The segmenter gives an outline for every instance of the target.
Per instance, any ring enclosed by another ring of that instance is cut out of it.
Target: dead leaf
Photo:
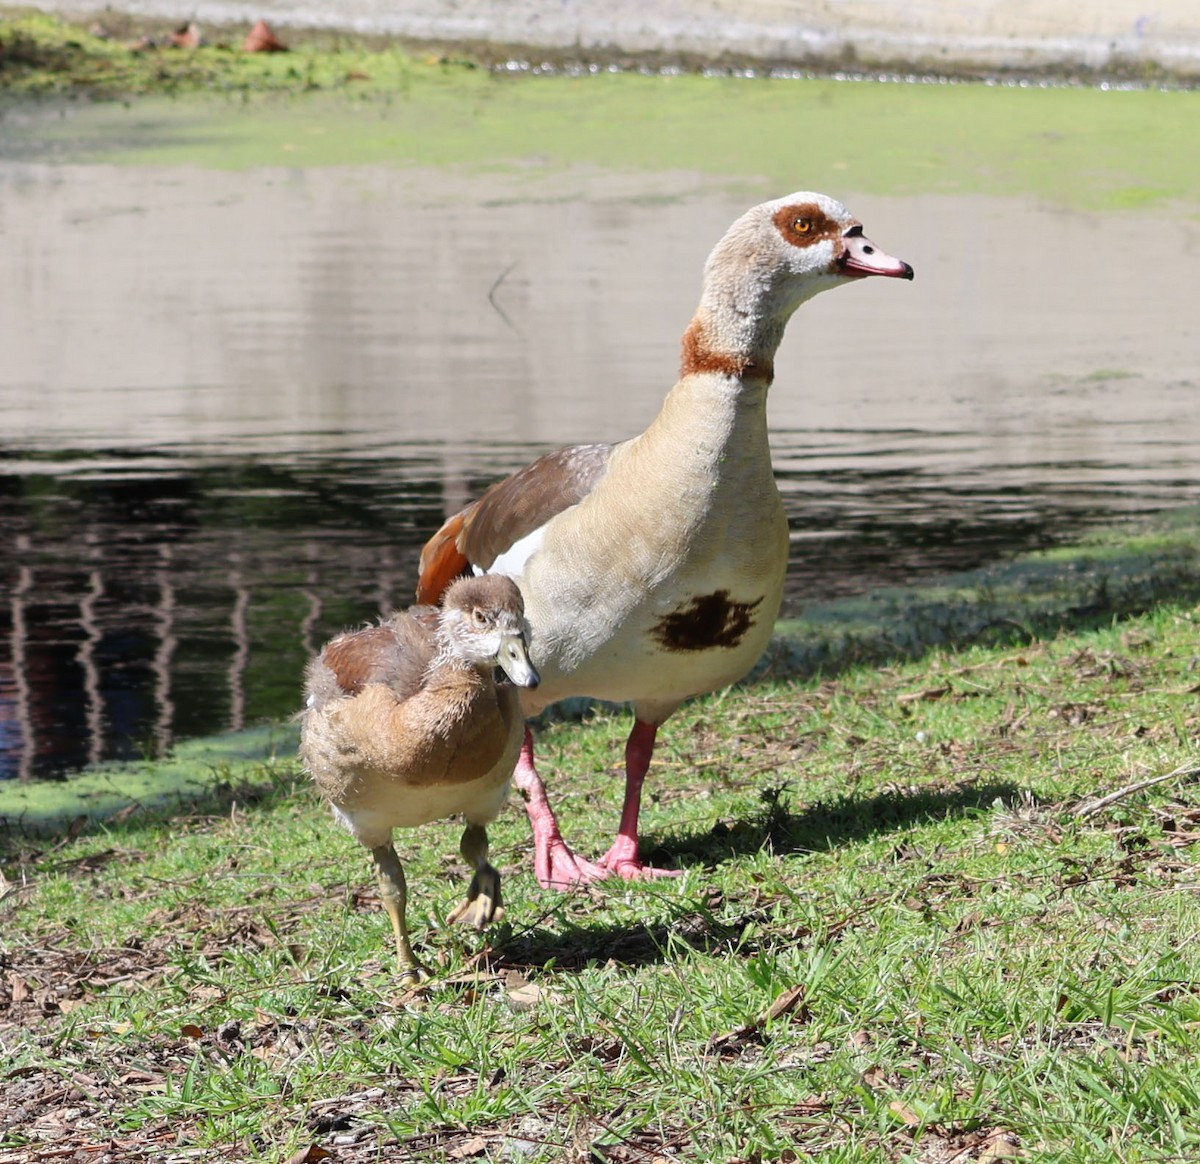
[[[795,1016],[793,1021],[807,1022],[811,1014],[804,1002],[806,988],[802,985],[797,985],[784,990],[764,1013],[752,1022],[735,1029],[711,1036],[707,1043],[710,1050],[739,1051],[752,1044],[763,1042],[763,1029],[768,1022],[788,1014]]]
[[[11,994],[11,1000],[13,1003],[26,1001],[31,997],[31,992],[28,987],[27,981],[21,976],[11,971],[8,976],[9,986]]]
[[[739,1053],[747,1047],[755,1043],[761,1042],[761,1025],[758,1021],[723,1033],[711,1035],[707,1043],[707,1050],[714,1051]]]
[[[481,1136],[476,1136],[446,1153],[449,1159],[464,1159],[481,1156],[487,1151],[487,1141]]]
[[[993,1161],[1019,1158],[1022,1154],[1017,1142],[1016,1134],[1008,1131],[998,1129],[988,1134],[986,1142],[977,1158],[980,1164],[988,1164]]]
[[[983,920],[982,914],[978,911],[972,911],[960,918],[950,932],[954,934],[961,934],[965,933],[981,924]]]
[[[145,1071],[137,1070],[133,1070],[124,1073],[120,1076],[119,1081],[122,1085],[129,1085],[141,1083],[160,1083],[164,1082],[164,1077]]]
[[[63,837],[61,841],[67,841],[75,839],[83,832],[88,823],[88,816],[85,814],[79,814],[70,821]]]
[[[517,1013],[527,1012],[535,1008],[543,998],[543,992],[537,984],[528,982],[521,986],[507,990],[506,995],[510,1008]]]
[[[920,691],[901,694],[897,698],[897,703],[904,704],[925,701],[935,701],[940,699],[951,691],[949,684],[937,687],[927,688]]]
[[[43,1014],[48,1015],[60,1012],[60,1004],[57,991],[54,987],[43,987],[33,992],[33,999]]]
[[[898,1100],[894,1100],[888,1103],[888,1109],[901,1123],[910,1128],[919,1126],[922,1122],[921,1117],[910,1107]]]
[[[577,1052],[591,1054],[604,1063],[614,1062],[620,1058],[623,1048],[623,1044],[615,1038],[605,1040],[593,1035],[585,1035],[574,1045]]]
[[[786,989],[777,997],[762,1017],[761,1022],[768,1022],[787,1014],[795,1013],[797,1021],[807,1021],[809,1014],[808,1008],[804,1003],[806,988],[801,984]]]
[[[133,1024],[129,1022],[113,1022],[101,1027],[96,1026],[87,1028],[86,1035],[91,1038],[100,1038],[110,1034],[115,1035],[121,1035],[128,1034],[133,1028]]]
[[[543,1002],[562,1003],[562,996],[545,990],[535,983],[531,982],[514,969],[503,973],[503,981],[509,1006],[516,1012],[526,1012]]]
[[[284,1164],[307,1164],[331,1158],[332,1154],[321,1146],[314,1144],[298,1150],[289,1157]]]
[[[248,1053],[253,1057],[273,1066],[281,1067],[290,1061],[291,1057],[277,1046],[265,1044],[251,1047]]]

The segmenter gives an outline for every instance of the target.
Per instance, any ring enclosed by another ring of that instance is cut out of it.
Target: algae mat
[[[1177,204],[1191,215],[1200,204],[1200,92],[965,84],[911,84],[783,78],[612,75],[505,77],[455,65],[415,65],[394,90],[357,98],[336,94],[223,98],[140,98],[128,104],[9,105],[0,121],[0,154],[21,161],[95,161],[232,168],[378,164],[469,168],[498,175],[498,196],[514,196],[533,166],[543,170],[581,164],[622,171],[691,170],[779,190],[803,186],[879,194],[1030,194],[1065,207],[1090,210]]]

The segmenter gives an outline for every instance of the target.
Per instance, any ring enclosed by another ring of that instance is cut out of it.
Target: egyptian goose
[[[913,279],[912,267],[876,248],[844,206],[825,195],[803,192],[756,206],[735,222],[707,259],[701,303],[683,337],[681,376],[645,433],[618,444],[560,448],[491,487],[478,500],[446,521],[423,549],[418,600],[433,601],[451,580],[469,570],[507,574],[519,582],[532,634],[530,656],[542,679],[536,691],[521,693],[521,706],[528,716],[569,695],[632,703],[635,719],[626,747],[626,787],[618,837],[597,864],[574,856],[562,839],[533,761],[533,740],[527,728],[515,776],[533,826],[536,876],[544,887],[619,877],[666,875],[640,862],[637,827],[641,792],[659,727],[684,699],[728,685],[746,674],[765,650],[778,613],[788,557],[788,526],[771,463],[765,407],[775,352],[796,307],[822,291],[871,276]]]
[[[462,812],[467,822],[459,850],[475,871],[467,897],[448,917],[481,928],[501,913],[500,875],[489,863],[486,827],[502,807],[521,744],[523,719],[516,689],[492,677],[498,665],[513,683],[531,690],[539,679],[529,660],[522,597],[514,581],[499,574],[458,581],[445,592],[440,610],[419,606],[391,617],[381,625],[336,637],[310,662],[306,674],[306,707],[301,720],[300,756],[338,819],[373,854],[384,905],[393,925],[400,977],[418,982],[424,974],[412,951],[406,924],[406,882],[392,839],[393,828],[419,825]]]

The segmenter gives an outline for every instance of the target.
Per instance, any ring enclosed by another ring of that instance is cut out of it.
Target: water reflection
[[[309,653],[329,635],[411,601],[420,546],[450,507],[544,448],[473,446],[448,451],[395,446],[376,449],[370,459],[353,452],[271,458],[230,456],[199,461],[185,453],[22,455],[0,477],[0,530],[11,549],[0,576],[0,774],[22,778],[55,774],[104,758],[159,754],[175,740],[288,715],[297,708],[301,672]],[[1135,467],[1099,464],[1004,466],[979,462],[970,474],[950,475],[924,463],[946,434],[783,432],[775,436],[794,543],[784,608],[794,614],[808,601],[978,564],[1015,550],[1051,544],[1126,509],[1152,511],[1183,500],[1197,485],[1187,449],[1179,446],[1176,476],[1137,477]]]
[[[731,220],[753,201],[782,192],[684,174],[521,173],[480,177],[374,168],[241,172],[0,163],[0,776],[48,776],[105,757],[156,754],[177,740],[292,712],[306,655],[326,636],[410,600],[420,544],[449,511],[544,449],[575,440],[620,439],[645,426],[674,378],[679,337],[695,303],[703,257]],[[1014,198],[846,198],[878,242],[918,267],[913,286],[857,286],[804,307],[780,351],[771,407],[776,463],[794,535],[786,605],[961,567],[1064,539],[1121,511],[1152,511],[1196,498],[1196,329],[1189,283],[1200,230],[1184,213],[1070,214]],[[836,175],[805,175],[799,182],[838,190]]]

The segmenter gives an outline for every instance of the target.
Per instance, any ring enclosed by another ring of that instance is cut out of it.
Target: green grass
[[[402,91],[416,76],[435,75],[446,62],[414,57],[410,52],[357,38],[329,35],[305,38],[286,53],[245,53],[239,49],[248,25],[194,49],[180,49],[168,43],[169,26],[155,27],[153,36],[139,36],[141,29],[119,15],[107,14],[107,20],[121,28],[121,35],[100,37],[82,25],[28,10],[8,10],[0,21],[0,82],[10,95],[86,94],[101,97],[208,92],[237,94],[350,90],[367,94]],[[459,68],[474,67],[468,62],[460,62]]]
[[[317,1144],[344,1160],[896,1160],[1002,1159],[1162,1161],[1194,1159],[1200,1150],[1200,999],[1197,751],[1200,613],[1190,605],[1168,605],[1097,629],[929,655],[917,662],[852,667],[835,678],[763,682],[689,704],[663,729],[643,815],[646,857],[684,869],[680,880],[552,895],[534,884],[524,815],[512,804],[492,831],[509,917],[484,938],[440,924],[466,887],[451,822],[402,835],[417,951],[439,976],[427,995],[405,994],[390,976],[390,933],[376,902],[365,853],[333,826],[290,760],[228,762],[222,811],[142,826],[132,819],[58,844],[29,841],[3,865],[0,1041],[11,1064],[0,1077],[0,1161],[52,1159],[55,1112],[75,1111],[71,1144],[117,1143],[130,1159],[165,1159],[166,1145],[210,1150],[204,1159],[275,1160]],[[540,759],[570,839],[589,854],[605,846],[618,813],[624,718],[599,715],[588,723],[551,725],[541,734]],[[1088,815],[1076,810],[1110,791],[1181,769]]]

